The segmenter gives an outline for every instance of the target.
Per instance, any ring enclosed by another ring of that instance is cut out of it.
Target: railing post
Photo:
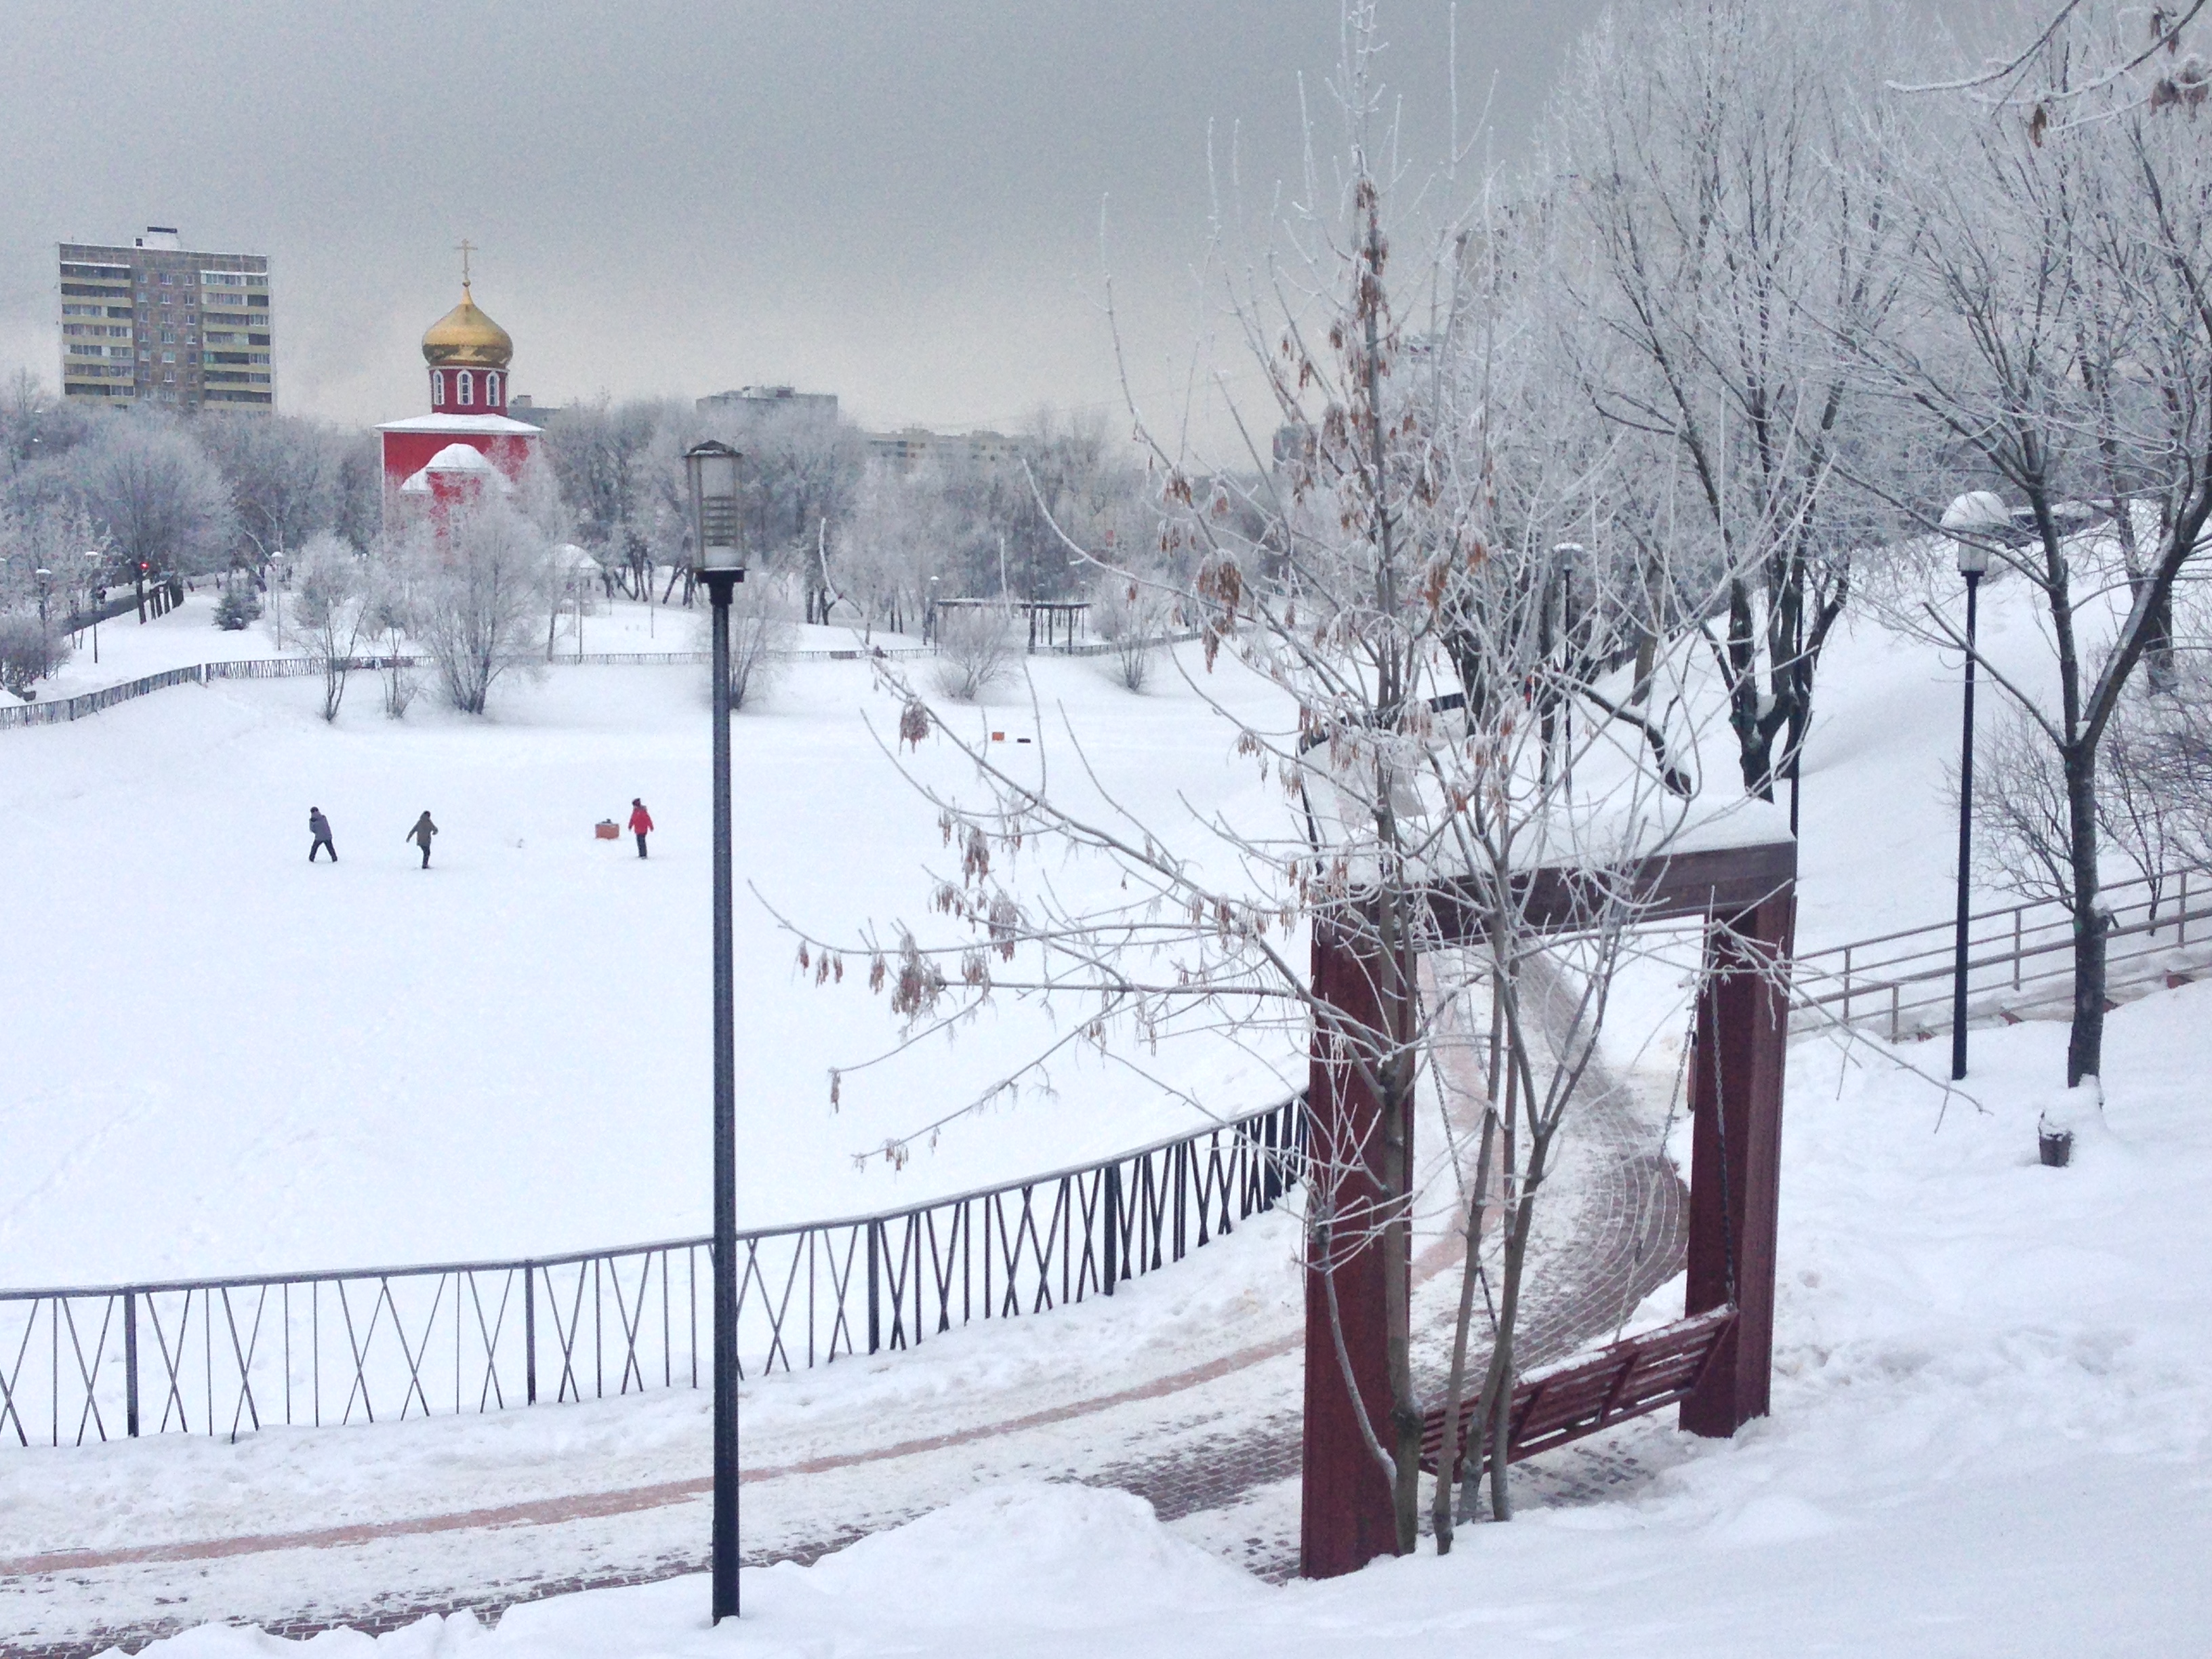
[[[2021,988],[2021,968],[2023,946],[2022,920],[2024,907],[2015,906],[2013,914],[2013,988],[2017,993]]]
[[[1893,981],[1891,987],[1888,1039],[1893,1044],[1899,1041],[1900,987]]]
[[[1842,1022],[1847,1025],[1850,1019],[1853,945],[1846,945],[1844,948]]]
[[[878,1352],[880,1344],[878,1279],[879,1256],[878,1232],[881,1223],[872,1220],[866,1224],[867,1255],[867,1304],[868,1351],[872,1355]]]
[[[526,1404],[536,1404],[538,1396],[536,1352],[534,1292],[534,1264],[526,1261],[522,1264],[525,1279]]]
[[[2188,912],[2188,871],[2185,868],[2179,874],[2179,892],[2176,915],[2177,934],[2176,945],[2186,945],[2186,922]]]
[[[1115,1295],[1119,1273],[1118,1238],[1121,1203],[1120,1169],[1118,1163],[1107,1165],[1104,1173],[1104,1197],[1105,1235],[1103,1252],[1103,1292],[1109,1297]]]
[[[126,1396],[125,1407],[126,1434],[128,1437],[139,1437],[140,1431],[137,1340],[135,1292],[125,1291],[124,1295],[124,1328]]]

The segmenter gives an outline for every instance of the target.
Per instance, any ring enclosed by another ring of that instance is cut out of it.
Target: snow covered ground
[[[319,720],[318,681],[224,682],[149,695],[88,720],[0,735],[0,859],[11,873],[7,920],[22,968],[0,1013],[0,1279],[15,1285],[522,1255],[704,1231],[707,1207],[708,771],[702,670],[583,667],[498,690],[490,720],[453,716],[426,694],[403,723],[381,716],[373,678],[357,679],[335,728]],[[796,944],[741,884],[738,921],[743,1221],[749,1225],[868,1212],[1084,1160],[1195,1127],[1202,1120],[1127,1066],[1069,1059],[1038,1089],[951,1131],[902,1172],[854,1158],[975,1095],[1056,1031],[1049,1017],[1008,1000],[960,1035],[848,1079],[833,1111],[827,1073],[890,1048],[896,1027],[857,975],[820,989],[795,972]],[[872,690],[867,663],[799,663],[734,728],[738,878],[791,918],[839,938],[927,914],[926,867],[947,858],[933,817],[885,753],[896,707]],[[1042,712],[1008,701],[946,717],[1046,744],[1069,763],[1058,709],[1077,723],[1102,780],[1162,825],[1186,819],[1182,799],[1235,808],[1259,793],[1249,765],[1231,768],[1223,727],[1170,679],[1136,698],[1086,659],[1036,659]],[[1195,1037],[1162,1054],[1184,1087],[1232,1111],[1274,1103],[1303,1076],[1290,1042],[1255,1052]],[[595,820],[623,818],[641,795],[659,824],[649,861],[591,832]],[[307,865],[307,812],[328,813],[342,861]],[[427,873],[401,836],[425,807],[442,830]],[[1252,700],[1273,694],[1225,670],[1213,689]],[[942,775],[950,749],[927,743],[909,764]]]
[[[1,1016],[0,1281],[21,1285],[524,1255],[704,1231],[707,770],[699,671],[585,666],[501,690],[489,721],[451,716],[426,692],[404,724],[384,720],[364,676],[335,729],[316,720],[313,680],[174,688],[70,726],[0,733],[0,857],[17,877],[8,919],[29,954]],[[867,1212],[1095,1157],[1184,1128],[1197,1120],[1133,1072],[1063,1064],[1054,1088],[957,1127],[902,1172],[854,1158],[981,1089],[1055,1028],[1036,1011],[1004,1006],[979,1029],[848,1078],[832,1113],[827,1072],[883,1052],[895,1032],[882,1005],[853,986],[817,991],[793,972],[793,944],[748,896],[738,915],[748,1224]],[[1948,907],[1954,842],[1942,782],[1956,747],[1957,663],[1860,621],[1831,644],[1805,778],[1800,942],[1810,947],[1939,918]],[[933,818],[877,744],[891,714],[863,663],[795,664],[736,726],[739,878],[795,920],[841,933],[924,910],[924,865],[945,857]],[[1088,659],[1031,659],[1050,740],[1064,708],[1113,787],[1163,824],[1185,820],[1184,801],[1279,813],[1226,751],[1226,731],[1172,675],[1133,698]],[[273,646],[264,627],[222,633],[200,594],[171,617],[102,630],[118,678]],[[1194,1039],[1163,1066],[1224,1110],[1271,1103],[1300,1076],[1290,1044],[1250,1054]],[[622,605],[585,619],[587,648],[690,647],[697,613]],[[1998,584],[1987,595],[1982,634],[1995,659],[2025,678],[2046,654],[2023,597]],[[647,865],[588,831],[641,794],[663,827]],[[955,718],[1037,737],[1032,712],[1007,694]],[[343,863],[304,866],[307,806],[331,814]],[[426,805],[444,829],[428,877],[399,836]],[[1637,1012],[1637,1045],[1678,1020],[1671,978]],[[1707,732],[1700,763],[1715,789],[1734,776],[1724,732]],[[1271,694],[1224,669],[1209,685],[1261,702]],[[801,644],[850,647],[850,630],[814,628]]]
[[[1345,1580],[1272,1587],[1244,1575],[1119,1492],[1007,1480],[808,1567],[750,1572],[740,1623],[709,1632],[702,1578],[571,1595],[509,1610],[489,1632],[464,1614],[381,1638],[323,1637],[314,1651],[400,1656],[790,1654],[1218,1653],[1224,1645],[1302,1655],[1372,1647],[1443,1656],[1499,1640],[1581,1654],[2197,1655],[2212,1607],[2212,1294],[2201,1267],[2212,1251],[2212,1130],[2197,1084],[2212,1061],[2212,988],[2193,987],[2134,1003],[2112,1017],[2113,1097],[2063,1172],[2035,1163],[2033,1126],[2063,1047],[2063,1028],[2036,1024],[1989,1033],[1977,1048],[1978,1110],[1862,1049],[1848,1059],[1819,1039],[1794,1049],[1785,1157],[1775,1413],[1726,1443],[1695,1442],[1651,1419],[1616,1432],[1650,1478],[1617,1501],[1526,1511],[1512,1526],[1473,1528],[1450,1558],[1382,1562]],[[214,1659],[287,1650],[246,1632],[204,1628],[151,1651]],[[915,1417],[934,1389],[913,1370]]]
[[[1158,1524],[1124,1494],[1022,1481],[1068,1462],[1032,1441],[966,1452],[972,1496],[819,1563],[751,1574],[745,1622],[708,1634],[698,1578],[513,1609],[490,1633],[460,1618],[384,1638],[325,1637],[318,1652],[553,1654],[1214,1652],[1225,1642],[1317,1654],[1376,1642],[1440,1655],[1498,1638],[1587,1653],[2201,1653],[2212,1613],[2212,1132],[2197,1083],[2212,1065],[2212,988],[2155,994],[2112,1016],[2106,1114],[2063,1173],[2034,1164],[2033,1121],[2059,1069],[2062,1026],[1978,1032],[1969,1100],[1901,1067],[1926,1054],[1802,1040],[1790,1058],[1774,1416],[1717,1445],[1647,1419],[1612,1438],[1646,1477],[1614,1501],[1547,1509],[1466,1535],[1454,1557],[1381,1564],[1346,1581],[1271,1589],[1225,1565],[1226,1522]],[[0,1276],[11,1282],[543,1249],[703,1227],[705,716],[696,672],[577,668],[515,692],[487,723],[419,710],[392,727],[366,687],[334,732],[313,718],[312,682],[179,689],[70,726],[0,734],[0,855],[11,872],[9,930],[33,954],[0,1012]],[[826,1098],[825,1066],[881,1046],[890,1027],[878,1002],[795,982],[789,945],[744,906],[757,951],[739,989],[756,1137],[743,1198],[750,1220],[867,1209],[1130,1145],[1187,1121],[1140,1080],[1094,1070],[955,1133],[902,1174],[848,1157],[994,1071],[1047,1027],[1024,1009]],[[0,1455],[0,1531],[9,1553],[174,1538],[142,1500],[171,1486],[248,1515],[272,1488],[328,1493],[333,1516],[599,1489],[697,1464],[702,1402],[689,1396],[359,1431],[360,1467],[328,1462],[351,1431]],[[849,1443],[858,1431],[973,1426],[1008,1400],[1054,1401],[1281,1317],[1287,1218],[1111,1305],[961,1338],[910,1360],[790,1380],[756,1395],[763,1446]],[[1817,945],[1940,917],[1948,902],[1951,817],[1940,786],[1957,740],[1957,665],[1863,624],[1832,646],[1806,777],[1801,939]],[[801,665],[738,730],[740,860],[781,905],[825,927],[915,910],[936,831],[866,734],[864,664]],[[1254,807],[1212,726],[1174,682],[1131,699],[1085,662],[1036,661],[1041,695],[1071,709],[1113,779],[1164,814],[1176,795]],[[1680,1033],[1674,968],[1656,960],[1624,987],[1615,1054],[1664,1090]],[[1264,1063],[1198,1048],[1174,1058],[1177,1074],[1257,1105],[1281,1085]],[[1169,1408],[1108,1431],[1085,1418],[1059,1444],[1204,1444],[1204,1426]],[[2001,586],[1986,595],[1983,639],[2031,671],[2043,650],[2032,619]],[[641,793],[665,827],[648,866],[587,831]],[[397,837],[425,804],[447,830],[427,878]],[[161,1650],[208,1656],[278,1651],[243,1633],[201,1630]],[[307,805],[333,815],[344,865],[305,866]],[[854,1515],[888,1516],[899,1475],[846,1476]],[[1295,1402],[1295,1360],[1254,1369],[1254,1388]],[[143,1568],[241,1585],[263,1566]],[[699,1504],[667,1509],[667,1536],[696,1549]],[[1029,736],[1026,708],[1001,702],[990,723]],[[516,1560],[533,1550],[524,1527],[490,1534]],[[1724,785],[1729,757],[1709,742],[1705,775]],[[363,1544],[361,1573],[396,1565]]]

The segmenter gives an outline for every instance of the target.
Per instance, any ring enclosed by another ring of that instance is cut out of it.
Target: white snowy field
[[[88,720],[0,735],[0,848],[20,968],[0,1016],[0,1283],[20,1285],[533,1254],[704,1231],[708,1219],[709,778],[703,670],[582,667],[498,690],[490,719],[453,716],[427,690],[403,723],[383,718],[373,677],[358,676],[335,727],[319,719],[319,682],[221,683],[153,694]],[[1060,1027],[1009,999],[961,1034],[848,1079],[833,1111],[828,1073],[889,1048],[896,1026],[860,972],[821,989],[795,971],[796,945],[746,888],[833,938],[927,915],[927,868],[951,863],[930,810],[884,752],[897,715],[860,662],[796,665],[734,727],[742,1220],[754,1225],[866,1212],[1077,1162],[1195,1127],[1202,1120],[1134,1070],[1073,1056],[1052,1067],[1052,1085],[953,1128],[902,1172],[855,1157],[939,1116],[1042,1047]],[[1063,709],[1106,784],[1163,830],[1188,821],[1182,799],[1237,810],[1258,791],[1249,763],[1231,766],[1225,728],[1170,677],[1137,698],[1083,659],[1033,662],[1046,745],[1068,773]],[[1283,1098],[1304,1068],[1288,1043],[1255,1053],[1194,1037],[1146,1059],[1218,1109],[1255,1109]],[[948,708],[946,718],[1005,732],[1016,765],[1039,753],[1039,712],[1008,694],[989,710]],[[640,795],[659,825],[648,860],[592,834],[595,820],[624,820]],[[307,864],[309,807],[330,815],[341,862]],[[428,872],[401,837],[426,807],[441,829]],[[1259,683],[1224,670],[1212,690],[1265,702]],[[908,763],[945,776],[950,748],[930,742]],[[182,646],[237,636],[150,625]],[[1080,887],[1097,870],[1054,867],[1053,878]]]
[[[2112,1016],[2110,1103],[2065,1171],[2038,1165],[2033,1130],[2063,1052],[2063,1028],[2036,1023],[1980,1036],[1969,1103],[1897,1067],[1878,1046],[1844,1055],[1821,1038],[1794,1047],[1785,1134],[1774,1413],[1725,1443],[1694,1440],[1652,1419],[1616,1432],[1656,1477],[1617,1502],[1524,1512],[1511,1526],[1469,1528],[1447,1560],[1428,1551],[1333,1582],[1269,1587],[1205,1552],[1121,1492],[1008,1480],[807,1567],[749,1572],[742,1620],[709,1632],[702,1578],[561,1597],[509,1610],[490,1631],[462,1614],[375,1640],[337,1632],[316,1638],[314,1653],[633,1659],[696,1655],[1218,1654],[1224,1644],[1289,1655],[1368,1650],[1455,1656],[1484,1643],[1639,1659],[1808,1652],[1936,1656],[2203,1653],[2212,1594],[2212,1289],[2201,1268],[2212,1252],[2212,1133],[2198,1082],[2212,1065],[2212,987],[2154,994]],[[253,1632],[204,1627],[149,1651],[215,1659],[291,1650]],[[929,1422],[941,1377],[914,1369],[908,1419]],[[1016,1348],[1051,1338],[1042,1321],[981,1338]],[[1241,1279],[1234,1248],[1191,1272]],[[854,1384],[896,1395],[901,1374],[890,1368]]]
[[[382,719],[373,678],[357,677],[335,728],[317,720],[314,680],[177,687],[70,725],[0,733],[0,855],[10,874],[4,919],[24,954],[0,1020],[0,1285],[21,1286],[548,1253],[697,1232],[706,1226],[708,777],[700,671],[568,666],[499,691],[489,720],[445,714],[427,689],[404,723]],[[1074,1060],[1054,1067],[1053,1087],[955,1127],[902,1172],[854,1158],[972,1096],[1060,1028],[1009,1004],[975,1030],[848,1078],[832,1113],[826,1073],[883,1051],[896,1030],[879,999],[799,981],[793,943],[742,889],[738,908],[744,1219],[754,1224],[867,1212],[1097,1157],[1194,1125],[1195,1116],[1135,1073]],[[1811,946],[1941,918],[1948,907],[1954,842],[1942,781],[1957,742],[1957,662],[1860,623],[1830,647],[1805,775],[1800,941]],[[859,663],[795,664],[735,726],[738,873],[789,916],[834,934],[925,911],[925,866],[947,862],[933,816],[878,746],[894,714]],[[1170,673],[1133,697],[1089,659],[1030,659],[1063,787],[1074,776],[1060,720],[1074,725],[1113,790],[1164,829],[1218,806],[1279,823],[1283,805],[1228,755],[1230,732]],[[167,618],[104,626],[102,679],[275,647],[264,624],[223,634],[202,594]],[[1225,1110],[1270,1104],[1302,1079],[1288,1042],[1252,1054],[1191,1039],[1146,1066]],[[622,604],[584,620],[588,650],[696,646],[697,614]],[[2045,654],[2033,622],[2002,584],[1986,596],[1983,640],[2023,676]],[[589,830],[642,795],[662,828],[647,865]],[[953,718],[1034,738],[1037,721],[1013,689]],[[308,806],[331,815],[343,862],[306,866]],[[427,876],[399,837],[425,806],[444,830]],[[1725,732],[1708,729],[1700,750],[1710,791],[1734,785]],[[1225,665],[1207,687],[1265,708],[1270,694]],[[809,629],[802,644],[851,647],[849,629]]]

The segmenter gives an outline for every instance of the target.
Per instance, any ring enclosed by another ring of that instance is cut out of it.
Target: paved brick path
[[[1540,1209],[1518,1346],[1526,1369],[1609,1337],[1643,1297],[1680,1271],[1686,1238],[1686,1194],[1659,1145],[1660,1135],[1615,1079],[1593,1066],[1577,1113],[1574,1156],[1587,1163],[1579,1181],[1561,1180],[1550,1211]],[[1115,1395],[975,1430],[748,1474],[748,1481],[809,1474],[986,1440],[1139,1401],[1189,1393],[1189,1414],[1170,1450],[1039,1474],[1129,1491],[1149,1500],[1165,1522],[1220,1515],[1209,1541],[1263,1577],[1280,1581],[1295,1573],[1294,1504],[1270,1503],[1299,1473],[1301,1423],[1293,1389],[1283,1391],[1284,1408],[1231,1422],[1206,1409],[1206,1385],[1241,1370],[1290,1359],[1298,1343],[1294,1335]],[[709,1485],[703,1478],[618,1492],[316,1534],[0,1561],[0,1572],[69,1572],[120,1560],[176,1561],[263,1549],[325,1547],[404,1534],[558,1522],[697,1499]],[[703,1554],[675,1554],[604,1574],[528,1578],[464,1597],[424,1601],[400,1595],[370,1604],[258,1621],[272,1634],[298,1639],[340,1626],[378,1634],[429,1616],[469,1610],[488,1624],[508,1606],[582,1589],[635,1584],[704,1570]],[[1666,1456],[1650,1425],[1632,1425],[1515,1471],[1523,1500],[1552,1506],[1611,1498],[1647,1479],[1646,1458]],[[42,1646],[9,1646],[11,1659],[82,1659],[174,1633],[179,1625],[146,1623]],[[748,1558],[748,1563],[809,1562],[910,1515],[896,1513]],[[1448,1240],[1424,1252],[1416,1273],[1425,1280],[1458,1263]],[[1420,1357],[1424,1370],[1442,1377],[1442,1334],[1431,1331]]]

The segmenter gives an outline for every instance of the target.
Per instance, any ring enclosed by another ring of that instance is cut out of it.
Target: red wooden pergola
[[[1769,1409],[1779,1141],[1788,1025],[1786,975],[1794,929],[1796,844],[1785,839],[1649,858],[1630,873],[1637,925],[1704,923],[1706,963],[1687,1070],[1693,1126],[1686,1316],[1681,1323],[1563,1368],[1516,1391],[1512,1455],[1539,1450],[1677,1400],[1683,1429],[1721,1437]],[[1349,1572],[1397,1548],[1389,1486],[1364,1444],[1332,1330],[1326,1277],[1316,1269],[1307,1277],[1301,1572],[1313,1578]],[[1373,1241],[1334,1254],[1334,1286],[1349,1366],[1371,1423],[1389,1422],[1382,1249]],[[1310,1078],[1311,1136],[1316,1146],[1371,1146],[1380,1123],[1377,1102],[1358,1072],[1316,1036]],[[1374,1028],[1379,1021],[1374,967],[1346,937],[1316,927],[1312,950],[1312,986],[1349,1024]],[[1542,932],[1586,927],[1589,908],[1574,877],[1562,871],[1534,872],[1525,901],[1529,924]],[[1446,892],[1431,902],[1438,944],[1471,942],[1476,912]],[[1346,1170],[1335,1199],[1340,1213],[1372,1210],[1385,1195],[1355,1168]]]

